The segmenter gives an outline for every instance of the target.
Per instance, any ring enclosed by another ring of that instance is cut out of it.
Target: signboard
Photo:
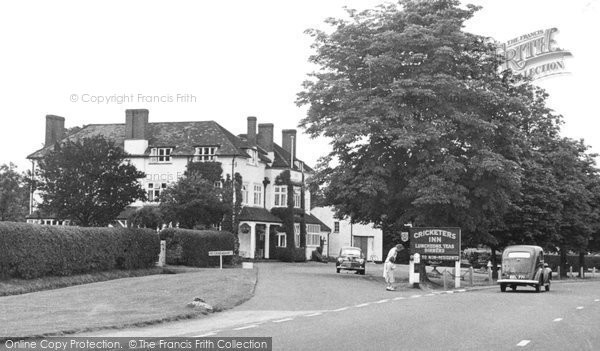
[[[411,254],[420,254],[420,259],[427,261],[433,260],[436,261],[460,261],[461,233],[460,228],[453,228],[415,227],[409,228],[410,246],[410,250]]]
[[[233,251],[209,251],[209,256],[224,256],[233,255]]]

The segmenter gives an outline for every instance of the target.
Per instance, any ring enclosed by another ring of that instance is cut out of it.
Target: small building
[[[295,155],[303,148],[297,145],[296,129],[282,129],[281,146],[274,141],[274,125],[270,123],[257,124],[257,117],[247,117],[246,134],[235,135],[214,121],[149,122],[149,111],[145,109],[126,109],[125,123],[87,125],[71,135],[65,136],[65,118],[51,115],[46,116],[45,146],[27,157],[32,161],[32,170],[37,167],[37,163],[57,143],[66,140],[76,140],[100,135],[121,147],[129,154],[128,160],[139,170],[145,173],[146,178],[138,180],[147,192],[148,202],[134,202],[126,211],[151,203],[157,203],[162,192],[183,176],[189,162],[221,162],[224,179],[238,173],[242,176],[242,209],[239,219],[240,254],[249,258],[272,258],[275,248],[286,246],[286,234],[279,232],[282,220],[270,212],[272,208],[287,206],[287,186],[275,185],[276,176],[289,169],[293,183],[300,184],[313,174],[313,170]],[[321,239],[330,229],[310,213],[310,193],[306,188],[304,217],[307,224],[306,256],[310,257],[311,253],[320,243]],[[41,197],[33,195],[28,223],[53,224],[67,224],[63,220],[37,211],[36,204]],[[301,211],[301,186],[294,186],[295,211]],[[126,225],[127,216],[115,217],[115,225]],[[296,218],[296,235],[299,239],[299,223]]]
[[[374,227],[374,225],[354,224],[348,219],[337,219],[334,215],[334,211],[332,207],[316,207],[311,210],[311,214],[315,216],[333,230],[327,235],[326,244],[323,249],[323,254],[329,256],[336,257],[339,253],[340,247],[349,246],[360,247],[366,255],[367,260],[372,261],[381,261],[384,259],[382,250],[383,242],[383,237],[382,230]]]

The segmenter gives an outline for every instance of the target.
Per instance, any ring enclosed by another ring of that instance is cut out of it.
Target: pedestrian
[[[384,264],[383,274],[386,284],[386,290],[391,291],[397,290],[393,285],[395,281],[394,274],[393,270],[395,269],[395,263],[396,257],[398,252],[404,250],[404,246],[401,244],[397,244],[396,246],[389,250],[387,257]]]

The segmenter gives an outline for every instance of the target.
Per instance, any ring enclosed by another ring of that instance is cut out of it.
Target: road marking
[[[593,301],[597,302],[600,302],[600,299],[596,299]]]
[[[235,328],[232,330],[242,330],[246,329],[255,328],[259,326],[255,324],[253,325],[249,325],[241,327]]]
[[[459,289],[461,290],[456,290],[456,292],[466,292],[466,289]]]
[[[455,292],[453,291],[445,291],[445,293],[449,294],[453,294]]]
[[[217,331],[213,331],[205,334],[193,336],[194,337],[198,337],[196,338],[202,337],[206,337],[215,335],[219,332],[221,331],[219,330],[215,330]]]
[[[563,320],[563,318],[557,318],[552,321],[554,322],[559,322]]]
[[[517,346],[522,347],[523,347],[530,343],[530,340],[523,340],[517,344]]]
[[[293,318],[283,318],[285,319],[275,320],[272,322],[277,323],[285,322],[293,320]]]
[[[309,317],[322,315],[322,314],[321,312],[318,312],[314,313],[306,315],[306,317]]]
[[[343,308],[339,308],[335,310],[332,310],[332,312],[336,312],[343,311],[348,309],[348,307],[341,307]]]
[[[423,296],[421,295],[414,295],[410,296],[410,298],[417,298]]]
[[[581,306],[579,306],[575,309],[580,310],[584,308],[585,307]]]
[[[361,304],[354,306],[358,308],[367,306],[371,303],[364,303],[362,304]]]
[[[404,297],[396,297],[392,300],[396,301],[397,300],[402,300],[406,298]]]
[[[435,296],[435,294],[431,293],[429,294],[423,295],[426,296]]]
[[[389,301],[391,299],[384,299],[379,301],[375,302],[378,304],[384,303]]]

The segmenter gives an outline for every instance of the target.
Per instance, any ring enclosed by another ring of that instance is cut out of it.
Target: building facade
[[[348,219],[338,219],[334,217],[334,211],[332,207],[316,207],[311,210],[312,214],[331,228],[331,232],[327,234],[326,244],[323,249],[323,254],[328,256],[337,257],[341,247],[349,246],[360,247],[368,260],[377,262],[383,260],[383,237],[382,230],[374,227],[373,225],[358,224],[354,224]]]
[[[257,117],[247,117],[246,134],[234,135],[214,121],[202,121],[149,123],[149,110],[143,109],[126,110],[125,124],[88,124],[72,135],[65,136],[64,117],[46,115],[46,132],[44,147],[28,156],[35,171],[37,162],[58,142],[65,140],[76,140],[100,135],[120,146],[128,155],[128,160],[147,176],[139,181],[147,193],[148,201],[134,203],[115,220],[116,225],[126,226],[127,214],[138,207],[149,204],[157,204],[161,193],[183,176],[189,162],[221,162],[224,179],[238,173],[242,176],[242,210],[239,216],[240,227],[239,234],[241,255],[250,258],[270,258],[276,247],[285,247],[287,240],[285,233],[278,232],[282,220],[270,212],[273,207],[287,207],[287,188],[275,184],[276,177],[285,170],[289,170],[293,182],[299,184],[312,174],[313,170],[296,157],[298,148],[295,129],[283,129],[281,146],[274,142],[274,125],[270,123],[257,124]],[[305,218],[307,225],[307,258],[320,242],[320,238],[330,229],[310,213],[310,192],[305,191]],[[36,205],[41,197],[32,195],[29,223],[52,224],[68,224],[68,222],[37,211]],[[300,186],[294,188],[295,207],[300,208]],[[296,236],[299,237],[299,223],[296,223]]]

